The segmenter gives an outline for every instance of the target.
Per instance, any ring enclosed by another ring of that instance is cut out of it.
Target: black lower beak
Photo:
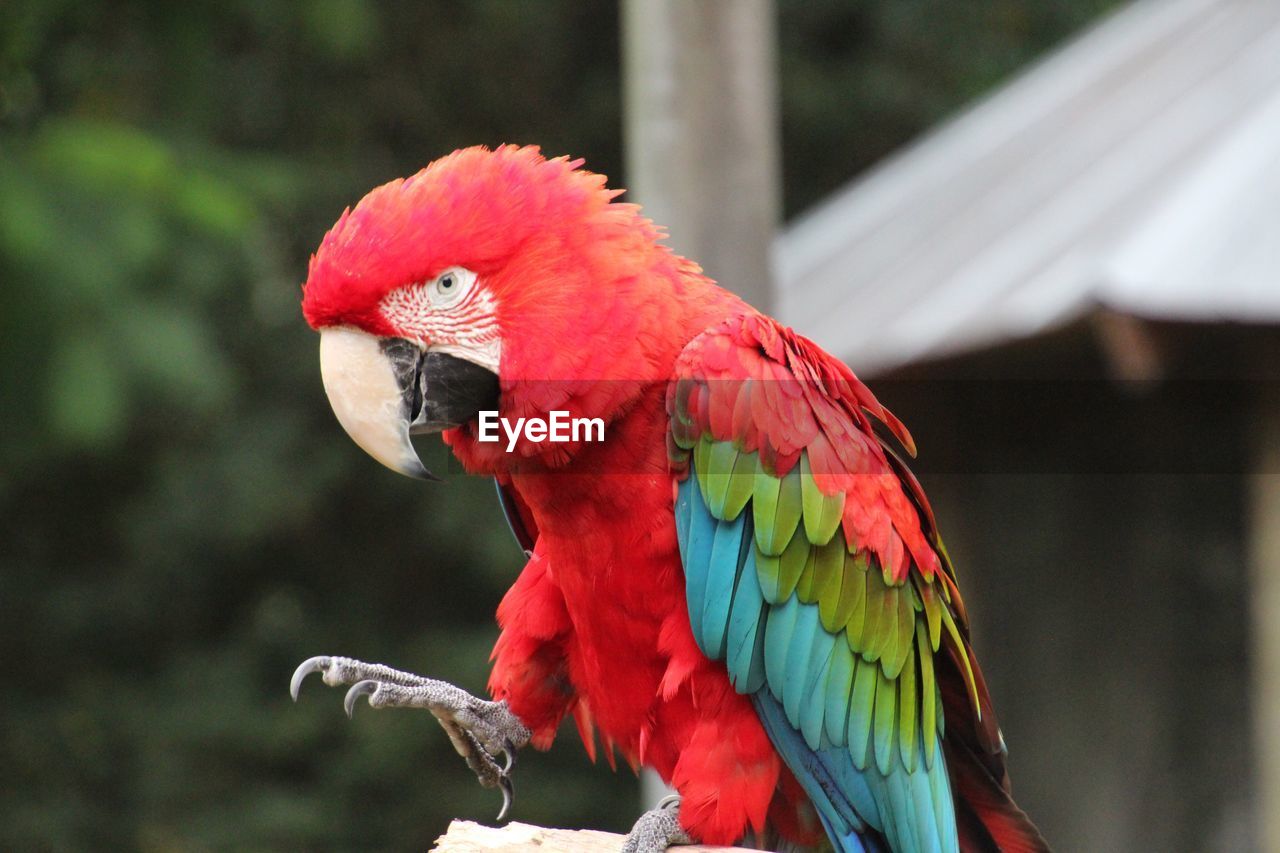
[[[410,434],[433,433],[458,426],[476,418],[479,412],[498,409],[500,391],[498,377],[488,369],[449,354],[440,352],[427,352],[420,361],[419,380],[415,397],[420,409],[411,419]]]
[[[488,369],[447,353],[433,351],[423,352],[413,343],[402,339],[389,339],[382,342],[383,351],[392,362],[397,381],[402,389],[404,413],[411,434],[429,434],[459,426],[477,417],[479,412],[498,409],[500,389],[497,376]]]

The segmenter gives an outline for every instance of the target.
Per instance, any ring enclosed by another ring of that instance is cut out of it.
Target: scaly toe
[[[627,837],[621,853],[662,853],[672,846],[689,844],[693,842],[679,823],[680,799],[678,795],[667,795],[654,808],[646,812],[638,819]]]

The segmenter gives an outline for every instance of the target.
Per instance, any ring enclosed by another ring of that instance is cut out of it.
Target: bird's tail
[[[864,827],[861,831],[852,829],[843,833],[839,832],[819,810],[818,814],[827,832],[828,837],[836,853],[889,853],[880,835]]]
[[[982,717],[979,721],[955,659],[941,655],[938,682],[941,690],[947,723],[943,744],[953,795],[960,849],[966,853],[1048,853],[1050,848],[1038,829],[1013,800],[1005,764],[1006,750],[981,671],[970,653],[971,664]]]
[[[952,784],[960,849],[969,853],[1004,851],[1008,853],[1041,853],[1049,850],[1048,844],[1029,818],[1012,799],[1006,783],[1002,784],[993,777],[983,763],[962,744],[949,741],[944,744]]]

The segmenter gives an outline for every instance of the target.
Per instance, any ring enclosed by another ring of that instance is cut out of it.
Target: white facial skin
[[[498,373],[501,350],[501,340],[498,328],[493,297],[477,278],[475,273],[462,267],[450,267],[429,281],[400,288],[388,294],[380,304],[381,313],[407,338],[425,346],[429,350],[449,354]]]

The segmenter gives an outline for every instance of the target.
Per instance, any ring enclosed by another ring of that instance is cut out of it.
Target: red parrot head
[[[645,380],[654,371],[657,316],[653,306],[681,276],[639,274],[657,267],[695,273],[697,269],[659,245],[660,233],[633,205],[616,203],[602,176],[580,169],[581,161],[544,158],[535,147],[503,146],[497,149],[467,148],[443,157],[413,176],[375,188],[334,224],[311,259],[302,305],[305,318],[320,334],[322,380],[338,419],[357,444],[388,467],[407,475],[430,478],[411,445],[409,436],[464,426],[483,410],[510,409],[526,414],[572,402],[571,383],[605,379]],[[609,407],[596,391],[593,405]],[[554,381],[562,384],[556,393],[545,390]]]

